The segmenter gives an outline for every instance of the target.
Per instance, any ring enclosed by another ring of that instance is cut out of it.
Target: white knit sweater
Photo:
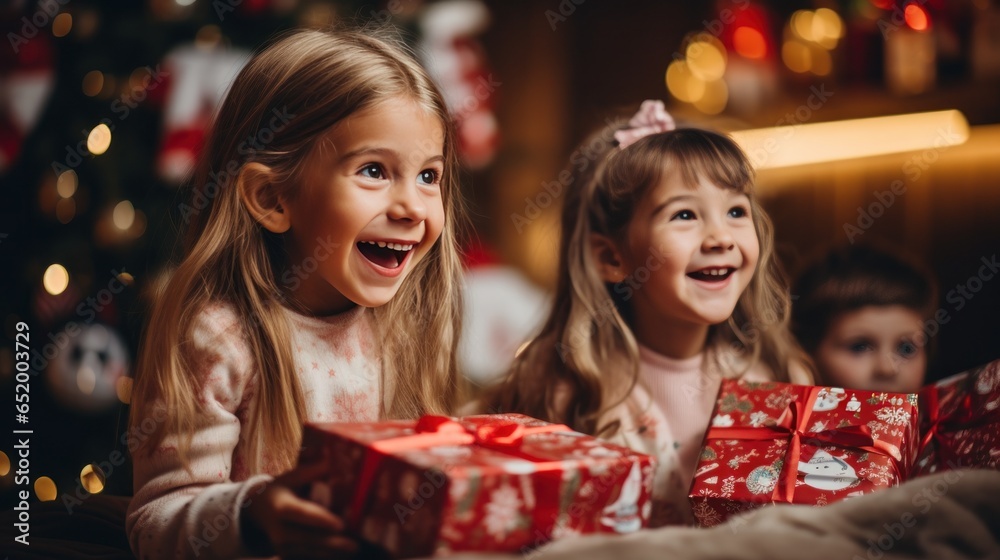
[[[247,435],[241,428],[257,401],[255,383],[258,372],[251,362],[249,347],[232,308],[224,304],[212,304],[200,313],[192,326],[191,346],[200,407],[189,455],[191,472],[184,471],[176,452],[177,434],[170,434],[150,457],[134,456],[134,496],[127,515],[126,527],[133,551],[139,559],[229,559],[249,556],[239,533],[241,503],[279,472],[265,450],[262,462],[264,474],[251,475],[246,466]],[[361,306],[341,314],[324,318],[308,317],[286,310],[292,333],[296,368],[305,401],[308,422],[377,421],[382,397],[380,358],[374,344],[370,311]]]

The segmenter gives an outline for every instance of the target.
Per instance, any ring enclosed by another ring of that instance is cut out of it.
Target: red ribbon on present
[[[772,497],[772,501],[792,503],[801,455],[801,449],[803,437],[810,444],[825,443],[847,448],[858,449],[886,456],[892,459],[892,467],[897,479],[902,479],[900,466],[901,454],[899,449],[895,446],[872,437],[871,430],[866,426],[851,426],[809,433],[807,426],[819,393],[824,387],[812,386],[807,388],[805,402],[793,401],[774,426],[750,427],[710,427],[705,439],[767,440],[788,438],[789,443],[783,468],[783,484],[776,484]]]
[[[449,417],[436,415],[425,415],[418,420],[414,428],[417,433],[374,442],[370,447],[385,453],[447,445],[465,445],[474,444],[500,450],[512,450],[520,447],[526,435],[559,431],[572,431],[567,426],[559,424],[549,424],[531,427],[515,422],[499,420],[489,422],[471,429]]]
[[[970,375],[964,387],[958,390],[964,394],[957,404],[949,405],[950,412],[943,414],[941,410],[941,404],[938,387],[932,385],[921,392],[927,414],[927,427],[921,440],[918,456],[922,456],[929,445],[933,442],[937,443],[935,463],[939,464],[950,462],[956,465],[959,461],[957,451],[942,439],[942,432],[949,432],[979,428],[984,425],[992,423],[1000,423],[1000,408],[992,410],[978,416],[975,414],[971,392],[975,379],[975,375]]]
[[[525,436],[558,431],[572,431],[568,426],[560,424],[549,424],[538,426],[528,426],[512,421],[494,420],[471,429],[449,417],[437,415],[424,415],[417,422],[414,428],[416,433],[377,441],[370,444],[350,509],[348,521],[355,528],[360,520],[366,500],[373,484],[380,463],[388,456],[396,452],[442,446],[475,445],[496,450],[538,463],[537,470],[549,470],[562,467],[562,461],[542,461],[520,452]]]
[[[918,457],[922,456],[928,446],[935,441],[937,442],[937,451],[938,456],[935,460],[945,460],[943,456],[948,455],[949,460],[954,458],[954,450],[947,446],[943,445],[939,433],[948,416],[941,414],[938,388],[932,386],[924,394],[929,425],[921,440],[919,448]],[[971,404],[971,400],[968,394],[963,400]],[[963,406],[959,405],[958,410],[962,410]]]

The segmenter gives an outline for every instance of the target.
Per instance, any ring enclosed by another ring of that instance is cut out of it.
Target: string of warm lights
[[[92,463],[84,466],[80,471],[79,480],[83,488],[90,494],[98,494],[104,491],[107,476],[97,464]],[[35,494],[39,501],[44,502],[57,500],[58,494],[58,489],[54,480],[47,476],[40,476],[35,479],[33,486]],[[11,471],[11,460],[5,452],[0,451],[0,477],[6,477]]]

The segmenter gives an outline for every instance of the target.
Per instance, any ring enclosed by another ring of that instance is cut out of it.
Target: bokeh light
[[[722,112],[725,108],[728,101],[728,89],[725,82],[721,80],[716,80],[705,83],[705,88],[704,95],[693,103],[696,108],[705,114],[714,115]]]
[[[59,175],[56,185],[57,191],[60,197],[65,198],[71,198],[75,193],[78,186],[78,177],[75,171],[71,170],[67,170]]]
[[[34,487],[36,497],[41,501],[52,501],[56,499],[57,495],[57,488],[55,482],[50,477],[42,476],[35,480]]]
[[[106,124],[102,123],[92,129],[88,136],[87,143],[88,150],[95,156],[100,155],[105,153],[109,147],[111,142],[111,132],[109,128]]]
[[[741,26],[734,31],[733,38],[733,42],[734,50],[743,57],[751,59],[763,59],[767,54],[767,50],[765,38],[758,30],[751,27]]]
[[[666,75],[666,80],[668,89],[673,96],[681,101],[692,103],[704,95],[705,87],[705,82],[693,74],[685,61],[681,60],[675,60],[669,65]]]
[[[73,23],[72,15],[68,13],[64,12],[57,15],[52,22],[52,32],[55,37],[64,37],[71,31]]]
[[[799,10],[794,12],[791,18],[791,29],[798,37],[810,41],[816,41],[817,37],[813,35],[814,29],[813,22],[814,14],[811,10]]]
[[[726,64],[725,51],[720,42],[712,36],[704,33],[698,35],[688,46],[685,51],[687,67],[693,75],[704,81],[718,80],[724,75]]]
[[[80,481],[84,489],[91,494],[98,494],[104,490],[106,482],[106,475],[98,465],[92,463],[84,466],[80,474]]]
[[[791,70],[798,73],[804,73],[809,71],[812,65],[812,57],[810,48],[805,44],[796,40],[787,40],[782,47],[782,59],[786,66]]]
[[[817,44],[828,50],[834,49],[844,34],[844,24],[837,12],[828,8],[819,8],[815,12],[808,10],[798,10],[791,17],[788,24],[788,31],[796,38],[808,44]]]
[[[69,283],[69,274],[65,267],[59,264],[52,264],[46,270],[43,276],[43,287],[50,295],[58,295],[65,291]]]
[[[924,8],[912,2],[911,4],[907,5],[904,11],[904,18],[907,25],[911,28],[917,31],[924,31],[930,28],[930,20],[927,13]]]
[[[840,39],[843,35],[843,23],[840,17],[834,10],[827,8],[820,8],[815,11],[812,24],[814,30],[814,34],[825,37],[835,39]]]
[[[133,206],[130,201],[125,200],[118,203],[113,210],[113,221],[115,226],[122,231],[126,231],[131,228],[135,220],[136,214]]]

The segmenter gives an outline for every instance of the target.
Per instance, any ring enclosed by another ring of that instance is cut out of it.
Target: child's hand
[[[353,558],[358,549],[357,541],[344,533],[344,523],[342,519],[319,505],[296,495],[295,490],[318,478],[327,472],[325,464],[318,464],[305,467],[297,467],[274,480],[258,495],[252,498],[242,518],[243,540],[249,543],[255,539],[255,533],[262,533],[271,549],[268,553],[278,554],[283,560],[302,559],[328,559]]]

